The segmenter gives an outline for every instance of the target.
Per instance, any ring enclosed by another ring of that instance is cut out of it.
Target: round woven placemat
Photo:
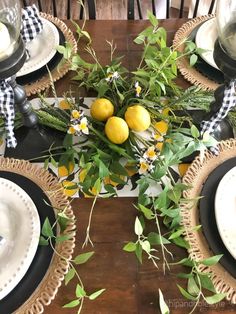
[[[59,254],[54,254],[48,270],[40,284],[31,296],[19,309],[14,312],[14,314],[36,314],[43,313],[45,305],[49,305],[54,298],[68,270],[69,266],[69,261],[72,257],[75,244],[75,217],[71,208],[69,201],[62,191],[62,187],[59,183],[56,177],[51,174],[46,170],[38,166],[27,161],[0,157],[0,171],[7,171],[22,175],[29,179],[39,186],[45,193],[50,201],[53,207],[59,210],[63,210],[66,215],[71,219],[66,229],[63,234],[69,234],[73,237],[69,240],[55,244],[55,249]],[[63,255],[63,258],[59,257]]]
[[[179,70],[186,80],[187,80],[191,83],[199,87],[204,90],[215,90],[219,85],[219,84],[211,80],[198,71],[195,67],[190,67],[188,57],[183,57],[179,59],[177,65]],[[214,17],[213,13],[212,15],[200,16],[193,19],[183,24],[181,28],[177,31],[174,37],[173,44],[174,48],[178,51],[182,53],[184,51],[185,47],[184,41],[187,39],[196,26],[209,19]]]
[[[29,84],[25,85],[24,86],[27,96],[30,96],[38,93],[41,92],[47,88],[50,87],[51,81],[55,82],[61,78],[69,71],[70,67],[69,63],[62,59],[60,63],[52,70],[51,71],[51,79],[49,75],[49,74],[44,75],[43,77],[36,81]],[[54,24],[60,29],[66,39],[64,40],[70,44],[72,48],[72,52],[75,53],[77,52],[77,43],[73,34],[71,30],[67,27],[65,23],[59,19],[51,15],[44,13],[40,13],[41,16]]]
[[[220,155],[216,156],[209,152],[205,153],[203,161],[198,157],[192,163],[183,179],[183,183],[192,187],[183,193],[186,199],[192,200],[199,197],[204,183],[210,173],[218,166],[227,160],[236,156],[236,142],[235,138],[230,140],[219,142]],[[189,253],[191,257],[198,261],[212,256],[213,254],[210,250],[206,239],[201,231],[193,231],[195,226],[199,225],[199,211],[196,203],[193,206],[193,200],[185,203],[181,206],[182,224],[185,228],[185,237],[190,245]],[[218,263],[218,265],[210,266],[199,265],[199,269],[203,272],[211,273],[214,285],[218,293],[226,293],[226,299],[236,305],[236,279],[233,277]]]

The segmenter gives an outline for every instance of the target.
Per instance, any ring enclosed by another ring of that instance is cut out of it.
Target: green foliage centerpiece
[[[188,273],[179,275],[187,280],[187,290],[179,285],[179,289],[183,296],[196,302],[195,308],[202,297],[211,304],[221,300],[225,295],[216,293],[211,281],[210,274],[202,274],[198,268],[199,264],[213,265],[219,260],[220,256],[201,261],[195,261],[188,258],[175,262],[168,245],[172,243],[188,249],[189,245],[183,237],[185,231],[181,225],[181,203],[186,201],[182,196],[182,192],[189,188],[179,181],[183,170],[183,162],[187,156],[197,152],[202,156],[207,147],[217,145],[216,141],[208,134],[201,135],[194,123],[188,109],[200,108],[207,111],[213,95],[194,89],[182,90],[175,82],[177,75],[177,60],[184,56],[167,45],[167,35],[165,29],[159,26],[156,18],[149,12],[150,26],[141,32],[135,40],[135,44],[143,46],[143,53],[136,71],[130,72],[122,66],[122,58],[114,58],[115,46],[111,41],[107,43],[110,47],[110,64],[104,66],[100,63],[92,47],[90,35],[76,24],[79,40],[82,36],[88,41],[85,49],[92,63],[83,60],[79,54],[73,55],[70,45],[59,46],[58,50],[71,65],[71,69],[76,72],[74,79],[78,81],[78,87],[95,92],[96,98],[89,106],[84,104],[83,98],[75,99],[66,95],[58,106],[50,106],[42,97],[42,106],[37,112],[41,123],[65,132],[63,150],[57,163],[52,150],[47,157],[45,166],[53,165],[57,167],[66,194],[71,196],[77,193],[94,198],[89,221],[85,243],[92,243],[89,233],[95,202],[98,197],[111,197],[117,195],[117,190],[128,185],[138,189],[137,214],[134,224],[136,241],[128,242],[124,247],[125,251],[134,252],[141,264],[144,254],[158,268],[157,261],[161,258],[164,273],[174,263],[182,264],[190,267]],[[66,307],[78,307],[80,313],[85,297],[92,299],[98,296],[103,290],[98,291],[88,297],[81,281],[76,287],[76,299],[67,304]],[[66,278],[66,284],[77,274],[72,262],[79,264],[87,260],[91,254],[80,256],[71,261],[71,268]],[[189,55],[191,63],[195,62],[197,50],[193,43],[189,43],[183,55]],[[160,290],[160,306],[162,313],[170,313]],[[153,230],[147,233],[145,226],[151,223]],[[205,295],[205,289],[214,293],[210,297]],[[151,185],[156,187],[155,193],[149,189]],[[196,232],[200,227],[196,225]]]

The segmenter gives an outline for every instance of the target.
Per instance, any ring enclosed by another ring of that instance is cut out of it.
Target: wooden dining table
[[[182,297],[176,284],[186,287],[186,281],[175,277],[177,273],[185,271],[184,267],[179,265],[173,266],[164,275],[161,259],[158,263],[159,268],[155,268],[151,262],[144,258],[142,265],[133,253],[126,252],[122,249],[127,242],[135,240],[134,223],[137,212],[134,205],[137,201],[136,197],[117,197],[108,199],[97,199],[92,217],[90,235],[94,246],[88,245],[82,249],[83,243],[85,239],[90,210],[93,200],[92,198],[77,198],[73,200],[72,205],[76,220],[77,229],[74,256],[83,253],[93,251],[95,252],[91,259],[85,264],[76,267],[83,282],[85,290],[89,294],[104,287],[105,292],[93,301],[85,300],[82,311],[83,314],[149,314],[160,313],[158,297],[158,288],[162,291],[171,313],[178,314],[190,313],[194,303]],[[115,56],[123,56],[122,62],[124,66],[130,70],[134,69],[139,62],[143,47],[133,43],[134,38],[149,25],[149,21],[121,21],[115,20],[104,21],[100,20],[94,21],[86,21],[85,29],[91,34],[93,46],[101,63],[108,64],[110,60],[110,49],[106,41],[112,41],[116,46]],[[45,307],[45,314],[70,314],[77,313],[76,309],[63,309],[62,306],[75,298],[75,289],[77,281],[73,279],[71,283],[66,286],[63,282],[56,296],[49,306]],[[205,313],[209,314],[222,313],[236,313],[236,307],[224,300],[219,303],[211,306],[201,300],[194,313]],[[70,72],[55,84],[58,95],[62,95],[66,91],[70,89],[80,95],[78,85],[70,80],[74,74]],[[169,44],[171,44],[175,33],[186,20],[182,19],[170,19],[159,22],[167,31]],[[188,256],[186,250],[171,244],[169,248],[176,261]],[[86,40],[82,39],[78,45],[78,52],[84,58],[88,58],[83,50]],[[177,81],[184,88],[190,87],[189,83],[179,76]],[[75,31],[74,25],[69,21],[65,21],[68,26]]]

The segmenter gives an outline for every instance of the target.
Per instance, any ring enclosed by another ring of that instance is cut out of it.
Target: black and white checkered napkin
[[[0,114],[3,118],[5,122],[6,140],[7,147],[12,147],[12,148],[16,147],[17,143],[16,139],[14,135],[14,121],[15,117],[14,98],[14,93],[12,88],[9,83],[11,79],[0,80]],[[22,23],[21,34],[24,41],[27,42],[35,38],[38,33],[42,31],[43,27],[42,21],[41,21],[37,7],[34,5],[21,10],[22,12]]]
[[[202,121],[201,126],[201,132],[202,136],[205,132],[207,132],[212,135],[217,128],[219,124],[227,115],[232,108],[236,106],[236,89],[235,91],[236,83],[236,79],[234,79],[230,81],[229,85],[225,87],[223,101],[222,100],[222,105],[218,112],[217,112],[213,115],[209,121]],[[210,149],[213,153],[217,155],[219,151],[217,147],[211,147]]]

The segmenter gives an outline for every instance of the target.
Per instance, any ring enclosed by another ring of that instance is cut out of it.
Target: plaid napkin
[[[5,120],[6,140],[7,147],[12,147],[12,148],[16,147],[17,143],[16,139],[14,135],[14,121],[15,117],[14,98],[14,93],[12,88],[10,84],[11,79],[0,80],[0,114],[3,118]],[[36,37],[37,34],[42,31],[43,27],[42,21],[41,21],[37,7],[34,5],[22,9],[22,24],[21,31],[22,39],[26,42],[28,42]]]
[[[217,128],[219,124],[227,115],[232,108],[235,107],[236,103],[236,91],[235,89],[236,79],[234,79],[230,81],[229,85],[225,87],[223,101],[222,100],[222,105],[218,112],[217,112],[213,115],[209,121],[202,121],[201,126],[201,132],[202,136],[205,132],[207,132],[212,135]],[[211,147],[210,149],[216,156],[219,152],[219,149],[216,147]]]

